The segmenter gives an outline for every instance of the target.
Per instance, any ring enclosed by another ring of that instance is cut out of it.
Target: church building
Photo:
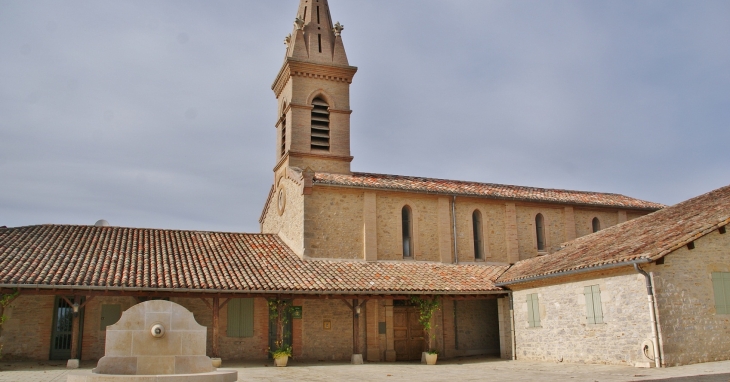
[[[260,218],[261,233],[254,234],[72,225],[41,225],[0,229],[0,293],[9,297],[0,339],[6,359],[97,359],[103,356],[106,327],[116,322],[124,310],[146,299],[169,299],[190,309],[199,323],[208,327],[208,354],[226,360],[266,360],[278,334],[268,312],[271,300],[291,304],[284,341],[292,346],[294,361],[349,361],[358,353],[366,362],[418,361],[425,350],[438,350],[443,358],[475,355],[578,362],[633,364],[660,357],[659,332],[651,330],[642,274],[633,268],[634,263],[659,273],[658,261],[673,252],[648,253],[669,242],[685,247],[685,233],[701,243],[696,229],[712,232],[730,221],[728,192],[681,208],[682,213],[704,210],[711,200],[722,200],[694,226],[672,226],[675,208],[616,194],[493,184],[351,171],[350,130],[350,85],[356,82],[357,68],[348,62],[341,23],[333,21],[328,0],[301,0],[286,45],[285,59],[271,87],[278,104],[272,186]],[[440,301],[425,334],[414,300]],[[603,336],[620,330],[621,340],[606,339],[607,355],[577,345],[597,344],[589,339]],[[729,358],[715,354],[684,357],[673,354],[665,365]],[[660,304],[675,305],[676,292],[656,295]],[[683,263],[690,254],[670,255],[665,265]],[[715,273],[727,274],[728,268],[706,260]],[[730,245],[713,233],[708,238],[727,250]],[[630,314],[616,313],[615,301],[625,303]],[[559,305],[578,320],[566,324]],[[664,272],[661,286],[669,285],[675,272]],[[687,313],[660,309],[680,321]],[[653,227],[664,227],[665,236],[651,236]],[[584,314],[589,294],[592,316]],[[641,231],[643,242],[630,241]],[[578,269],[595,271],[574,276]],[[38,329],[28,334],[28,325]]]

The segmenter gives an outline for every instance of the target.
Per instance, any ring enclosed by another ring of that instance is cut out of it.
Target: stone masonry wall
[[[562,361],[574,363],[589,363],[627,365],[633,366],[636,362],[645,360],[640,350],[642,342],[651,339],[651,333],[644,278],[629,267],[603,272],[596,272],[578,277],[549,279],[543,282],[526,285],[514,284],[514,308],[517,352],[517,359],[548,361]],[[587,324],[584,286],[600,285],[604,324]],[[541,327],[529,328],[526,294],[538,293]]]
[[[318,187],[312,194],[306,196],[304,212],[306,256],[314,258],[363,259],[363,192],[359,190],[351,190],[338,188]]]
[[[483,239],[487,244],[488,251],[485,251],[485,261],[507,263],[509,260],[507,256],[507,248],[505,238],[505,207],[503,202],[498,202],[475,198],[457,198],[456,210],[457,218],[457,243],[460,263],[471,262],[475,261],[473,228],[472,215],[475,210],[479,210],[482,216],[483,234]]]
[[[417,261],[440,261],[438,227],[438,198],[434,196],[411,193],[379,193],[376,200],[377,220],[377,236],[378,260],[403,260],[402,229],[402,209],[404,205],[410,205],[413,215],[413,236],[414,254],[413,259]]]
[[[614,209],[614,211],[608,210],[600,210],[578,209],[576,208],[574,212],[577,238],[583,236],[593,233],[593,228],[592,223],[593,219],[597,217],[599,219],[601,226],[601,230],[618,224],[618,215]]]
[[[544,218],[544,230],[546,241],[546,253],[551,253],[558,249],[560,244],[565,241],[564,219],[563,215],[564,211],[563,207],[536,206],[516,205],[519,252],[520,260],[538,256],[536,236],[535,218],[538,213],[542,214]]]
[[[304,254],[304,197],[300,186],[289,179],[285,177],[281,177],[276,190],[265,214],[264,219],[261,225],[261,233],[269,233],[278,234],[287,245],[296,253],[301,256]],[[278,198],[278,187],[284,188],[286,196],[286,200],[283,214],[279,215]]]
[[[664,363],[669,366],[677,366],[695,363],[717,361],[730,359],[730,315],[716,314],[713,286],[711,276],[712,272],[730,272],[730,233],[722,234],[715,231],[695,241],[695,249],[690,250],[685,246],[671,253],[664,258],[665,264],[646,267],[646,270],[654,273],[654,278],[664,352]]]

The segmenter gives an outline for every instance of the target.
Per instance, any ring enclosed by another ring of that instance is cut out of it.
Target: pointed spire
[[[318,63],[341,65],[349,65],[340,34],[344,28],[339,22],[333,26],[328,0],[301,0],[294,22],[294,30],[287,44],[287,57]]]

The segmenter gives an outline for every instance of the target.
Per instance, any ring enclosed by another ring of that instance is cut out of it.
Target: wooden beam
[[[69,306],[73,306],[73,304],[66,296],[62,295],[60,296]]]
[[[83,304],[80,305],[79,308],[80,309],[84,308],[95,296],[88,296]]]
[[[227,303],[232,299],[230,298],[226,298],[228,299],[224,299],[226,300],[221,304],[220,305],[218,309],[219,309],[219,311],[225,307]]]
[[[212,310],[213,308],[213,307],[208,301],[206,298],[202,298],[201,296],[200,300],[202,300],[208,308]]]
[[[249,292],[237,293],[207,293],[203,291],[199,292],[165,292],[106,290],[70,289],[48,289],[31,288],[27,289],[20,289],[23,295],[55,295],[59,296],[80,295],[89,297],[96,296],[121,297],[121,296],[134,297],[139,302],[139,298],[160,298],[164,297],[193,298],[211,298],[217,295],[222,298],[262,298],[269,299],[277,296],[269,293],[253,293]],[[290,299],[322,299],[345,300],[358,299],[409,300],[413,295],[398,295],[394,294],[386,295],[328,294],[286,294],[281,296]],[[460,299],[491,299],[506,296],[506,292],[503,294],[496,294],[440,295],[441,298]],[[9,288],[2,288],[0,292],[4,294],[14,293],[14,290]]]
[[[346,300],[342,300],[343,303],[349,307],[347,308],[350,308],[354,313],[354,309],[352,304],[351,304]]]

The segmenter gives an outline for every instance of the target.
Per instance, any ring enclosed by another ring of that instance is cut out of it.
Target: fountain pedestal
[[[214,368],[210,358],[206,356],[206,327],[199,325],[195,320],[192,313],[180,305],[168,301],[154,300],[138,304],[124,312],[119,322],[108,327],[106,333],[105,356],[100,359],[96,368],[91,371],[72,372],[68,375],[67,382],[136,381],[152,382],[167,381],[234,382],[238,379],[237,371]]]

